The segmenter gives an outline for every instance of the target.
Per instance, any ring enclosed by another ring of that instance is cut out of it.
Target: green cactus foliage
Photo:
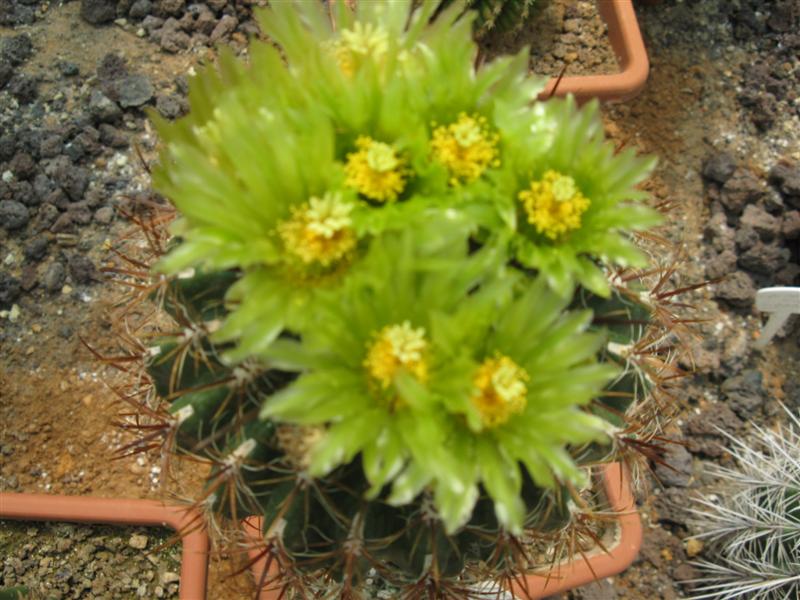
[[[343,3],[277,2],[261,13],[261,27],[274,43],[253,43],[247,64],[226,53],[190,81],[191,114],[172,124],[152,115],[165,144],[153,183],[178,209],[170,249],[153,268],[162,306],[177,325],[149,342],[144,367],[159,403],[160,432],[169,450],[204,457],[213,463],[202,504],[212,513],[236,520],[252,515],[263,517],[264,540],[281,573],[268,583],[303,593],[320,580],[342,596],[353,596],[372,568],[410,597],[470,597],[473,582],[515,576],[527,552],[520,536],[551,536],[577,526],[594,465],[626,458],[631,447],[647,444],[659,429],[645,408],[671,358],[666,343],[677,323],[648,281],[659,278],[634,236],[661,221],[639,187],[654,163],[605,142],[596,103],[578,109],[572,99],[536,102],[543,81],[528,78],[526,55],[500,58],[476,70],[471,17],[462,17],[463,6],[451,6],[432,19],[438,2],[360,2],[354,12]]]
[[[475,34],[479,38],[493,31],[503,32],[512,32],[518,30],[525,22],[536,4],[536,0],[468,0],[465,7],[475,12],[476,16],[474,24]],[[452,5],[454,0],[443,0],[440,6],[445,7]]]

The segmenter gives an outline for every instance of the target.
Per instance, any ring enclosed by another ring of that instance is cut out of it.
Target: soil
[[[0,521],[0,552],[4,557],[3,569],[0,573],[0,587],[25,586],[33,599],[62,600],[82,598],[112,599],[126,597],[149,598],[177,598],[181,554],[180,545],[169,545],[172,535],[171,531],[160,528],[93,526],[62,523],[43,523],[8,521]]]
[[[8,67],[9,81],[2,79],[9,58],[0,61],[0,317],[0,490],[188,500],[199,493],[203,466],[176,464],[176,480],[162,487],[161,464],[145,457],[114,458],[127,437],[111,425],[124,406],[111,390],[125,378],[87,349],[84,339],[101,356],[118,353],[124,341],[109,317],[123,291],[106,281],[102,269],[109,259],[107,240],[118,240],[132,229],[125,217],[148,195],[149,179],[132,143],[150,160],[157,142],[141,109],[150,107],[170,117],[184,110],[182,75],[209,54],[210,35],[202,33],[196,15],[185,49],[164,42],[165,29],[181,45],[185,40],[156,15],[163,2],[152,2],[150,12],[120,24],[89,25],[80,19],[80,2],[53,3],[28,17],[28,3],[11,0],[12,13],[0,13],[0,49],[20,34],[30,34],[32,53]],[[652,67],[649,81],[637,99],[603,107],[607,133],[619,144],[658,155],[660,163],[648,186],[656,201],[675,206],[663,233],[683,252],[682,280],[713,283],[679,298],[692,304],[699,322],[693,357],[683,361],[688,374],[675,394],[679,414],[669,432],[678,444],[664,457],[673,469],[654,466],[655,475],[640,500],[646,540],[638,561],[621,575],[559,597],[646,600],[685,598],[697,573],[687,553],[687,542],[697,532],[685,509],[695,495],[714,491],[716,482],[705,473],[704,465],[729,462],[717,425],[743,438],[754,423],[770,425],[781,418],[779,403],[800,411],[800,327],[795,319],[763,352],[752,347],[762,321],[752,304],[758,287],[800,284],[799,235],[792,226],[800,216],[800,201],[791,180],[800,163],[798,16],[791,1],[739,0],[728,3],[667,1],[637,8]],[[254,591],[247,574],[231,575],[239,563],[218,551],[211,566],[209,598],[252,599]],[[242,29],[248,22],[239,3],[226,3],[213,14],[215,30],[225,17],[236,17],[239,24],[222,37],[242,50]],[[600,27],[581,24],[577,32],[590,49],[601,47]],[[535,72],[553,74],[563,67],[554,50]],[[151,85],[124,89],[130,74],[144,75]],[[122,106],[122,97],[144,91],[147,99],[135,106]],[[163,22],[150,33],[138,34],[150,16]],[[551,31],[565,30],[567,20],[556,12]],[[87,184],[64,177],[64,171],[85,174]],[[534,34],[527,28],[514,41],[523,44]],[[550,6],[592,6],[592,2],[554,3]],[[123,66],[108,57],[109,50],[127,59]],[[44,179],[56,181],[70,196],[51,188]]]
[[[533,74],[557,78],[563,71],[564,75],[606,74],[618,72],[620,68],[607,36],[607,28],[599,13],[596,0],[538,0],[532,7],[530,16],[518,29],[510,31],[491,30],[481,41],[481,47],[488,58],[504,54],[514,54],[527,46],[530,50],[530,69]]]

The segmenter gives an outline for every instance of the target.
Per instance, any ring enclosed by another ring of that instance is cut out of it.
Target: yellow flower
[[[356,238],[349,215],[354,206],[341,200],[340,195],[327,193],[323,198],[312,197],[309,202],[293,208],[291,218],[279,224],[277,229],[286,250],[307,265],[314,263],[327,267],[345,257],[356,245]]]
[[[527,372],[506,356],[498,354],[493,358],[487,358],[476,371],[473,381],[476,390],[472,398],[472,402],[479,411],[484,425],[491,428],[501,425],[508,421],[511,416],[522,412],[526,405],[527,388],[526,383],[529,379]]]
[[[541,181],[532,181],[529,189],[521,191],[518,197],[526,212],[528,222],[535,227],[536,231],[553,240],[568,232],[581,227],[581,216],[590,206],[590,200],[583,195],[572,177],[564,175],[549,169],[544,175]]]
[[[366,357],[363,364],[370,376],[380,384],[384,390],[391,385],[398,370],[402,368],[407,370],[420,381],[425,381],[427,377],[427,364],[425,360],[425,354],[428,344],[425,338],[425,328],[412,328],[410,322],[406,321],[401,324],[386,326],[374,336],[374,341],[369,345]]]
[[[461,113],[456,122],[446,126],[439,126],[433,132],[431,143],[434,158],[448,169],[451,175],[451,184],[456,185],[462,182],[468,183],[479,178],[489,166],[499,166],[497,147],[498,135],[489,133],[486,117],[480,116],[471,116]]]
[[[346,184],[368,198],[380,202],[394,202],[403,191],[408,170],[405,166],[405,162],[389,144],[377,141],[365,136],[360,136],[356,141],[357,151],[347,155],[347,160],[345,166]]]
[[[352,77],[363,60],[369,57],[378,64],[382,59],[388,50],[389,42],[388,32],[382,27],[368,23],[355,22],[352,29],[343,29],[338,40],[333,43],[333,51],[340,69],[347,77]]]

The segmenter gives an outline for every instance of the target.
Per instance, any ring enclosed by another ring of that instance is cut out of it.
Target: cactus
[[[729,600],[736,598],[764,600],[800,597],[800,420],[787,409],[789,423],[772,430],[756,426],[753,438],[749,443],[725,433],[731,445],[731,455],[737,464],[735,468],[715,467],[713,473],[720,478],[720,500],[705,498],[698,501],[703,507],[692,511],[696,519],[695,526],[701,533],[696,537],[709,541],[705,553],[707,559],[697,564],[703,575],[695,584],[694,599],[709,598]]]
[[[536,0],[467,0],[466,7],[476,13],[474,28],[476,37],[481,38],[493,31],[506,32],[513,32],[521,28],[536,3]],[[453,0],[443,0],[441,4],[442,8],[448,7]]]
[[[431,21],[437,2],[361,2],[357,5],[277,2],[261,14],[261,26],[275,44],[252,44],[248,66],[223,51],[217,68],[208,68],[191,80],[190,115],[172,124],[152,115],[165,145],[153,184],[174,204],[178,216],[165,234],[162,215],[144,224],[151,246],[118,272],[139,294],[162,307],[172,325],[138,325],[131,357],[141,362],[139,391],[120,394],[140,415],[125,426],[142,434],[121,452],[155,451],[199,456],[212,464],[204,493],[197,501],[219,531],[249,515],[263,516],[265,553],[280,574],[261,583],[308,597],[322,586],[342,597],[355,597],[371,568],[402,590],[402,598],[480,597],[480,581],[516,579],[522,565],[532,564],[531,538],[549,543],[548,564],[597,537],[593,524],[606,518],[591,489],[593,466],[621,459],[637,469],[660,453],[662,419],[667,417],[675,349],[686,323],[680,318],[672,264],[661,265],[642,249],[659,241],[646,231],[662,220],[637,187],[654,163],[604,141],[596,103],[578,109],[572,99],[534,103],[544,82],[528,78],[525,55],[502,58],[476,70],[469,22],[454,5]]]

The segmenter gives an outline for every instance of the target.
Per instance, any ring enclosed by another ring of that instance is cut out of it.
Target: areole
[[[529,573],[523,577],[524,583],[515,583],[509,591],[519,600],[538,600],[621,572],[632,563],[639,551],[642,540],[642,527],[631,489],[629,477],[624,467],[619,462],[603,466],[602,475],[604,490],[610,510],[618,514],[615,520],[618,530],[614,545],[607,548],[608,553],[599,548],[582,557],[577,556],[548,570]],[[251,517],[243,522],[243,528],[252,545],[249,553],[252,561],[251,570],[256,582],[265,582],[257,600],[279,600],[283,597],[274,560],[265,574],[268,559],[263,555],[262,522],[261,517]]]

